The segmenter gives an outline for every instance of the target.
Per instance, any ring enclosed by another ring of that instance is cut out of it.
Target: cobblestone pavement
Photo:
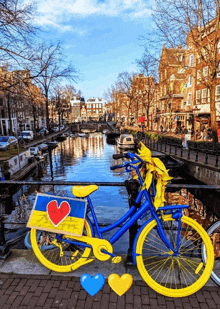
[[[210,287],[205,287],[192,296],[181,298],[168,298],[156,293],[151,289],[142,281],[135,281],[129,290],[125,294],[120,297],[113,291],[106,282],[103,288],[93,297],[88,294],[82,287],[78,278],[72,277],[54,276],[5,274],[0,273],[0,309],[29,309],[33,308],[38,309],[66,308],[73,309],[100,309],[126,309],[138,308],[145,309],[178,309],[182,308],[187,309],[216,309],[220,308],[220,288],[214,286]]]

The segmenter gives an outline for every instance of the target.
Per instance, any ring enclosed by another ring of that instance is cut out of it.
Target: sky
[[[154,0],[46,0],[36,0],[36,3],[38,16],[35,22],[43,31],[41,34],[42,39],[50,41],[61,40],[63,44],[65,59],[71,62],[75,68],[79,71],[80,79],[74,86],[77,90],[81,90],[86,100],[92,97],[103,97],[103,93],[116,82],[118,74],[125,71],[132,72],[139,72],[134,60],[140,59],[144,52],[143,42],[139,38],[145,35],[147,30],[151,25],[151,12],[150,8]]]

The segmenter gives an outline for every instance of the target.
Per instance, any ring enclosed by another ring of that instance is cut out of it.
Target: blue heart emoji
[[[92,296],[94,296],[103,286],[105,282],[105,279],[103,275],[101,274],[97,274],[92,277],[88,274],[85,274],[81,276],[80,281],[81,284],[84,289]]]

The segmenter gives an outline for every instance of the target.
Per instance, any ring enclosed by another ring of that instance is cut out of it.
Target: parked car
[[[63,130],[65,128],[64,125],[60,125],[60,130]]]
[[[53,127],[52,130],[54,133],[59,132],[59,127]]]
[[[22,131],[19,137],[19,141],[23,141],[28,142],[32,141],[34,139],[34,135],[33,131]]]
[[[47,128],[42,128],[38,133],[42,135],[43,136],[48,135],[49,134],[49,130],[48,132]]]
[[[37,155],[41,155],[42,153],[41,148],[38,146],[34,146],[36,147],[31,147],[29,148],[30,152],[30,155],[37,156]]]
[[[17,146],[18,140],[13,136],[0,136],[0,150],[6,150],[10,149],[10,148],[12,145]]]

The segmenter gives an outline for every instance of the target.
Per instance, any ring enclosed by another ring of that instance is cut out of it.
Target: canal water
[[[112,155],[117,152],[116,146],[107,144],[105,137],[102,133],[93,133],[87,138],[77,137],[73,140],[70,136],[64,141],[59,143],[57,148],[53,149],[48,155],[44,170],[40,173],[31,175],[29,180],[56,181],[82,181],[113,182],[122,182],[130,177],[128,173],[123,173],[123,170],[110,171],[111,166],[119,163],[113,159]],[[167,204],[190,204],[190,209],[185,212],[195,219],[206,228],[212,221],[218,217],[218,195],[214,196],[212,192],[202,192],[198,190],[189,190],[180,189],[178,190],[167,190],[166,196]],[[91,195],[92,200],[99,223],[106,224],[112,223],[125,214],[128,209],[128,201],[127,192],[125,187],[114,187],[102,186]],[[11,199],[7,204],[5,211],[8,215],[7,222],[16,222],[17,224],[27,222],[29,216],[36,196],[36,192],[44,193],[49,192],[72,197],[71,186],[23,186]],[[114,246],[115,252],[122,253],[127,253],[129,236],[127,231],[123,236]],[[180,174],[179,179],[175,179],[173,183],[195,183],[192,179],[183,179]],[[112,235],[112,231],[106,234],[107,239]],[[6,224],[6,228],[11,228],[13,224]],[[19,225],[13,225],[13,227],[19,227]]]
[[[70,136],[64,141],[59,143],[58,147],[49,152],[46,165],[42,175],[33,175],[28,180],[57,181],[78,181],[117,182],[122,182],[130,177],[128,173],[124,173],[123,170],[110,171],[110,166],[118,164],[111,156],[117,152],[116,146],[107,144],[105,137],[102,133],[93,133],[87,138],[77,137],[73,140]],[[126,187],[116,187],[102,186],[91,195],[92,200],[99,223],[105,224],[109,224],[115,221],[127,212],[128,208],[128,201]],[[73,197],[71,191],[71,186],[48,186],[24,186],[13,196],[11,205],[7,209],[8,217],[7,222],[18,222],[27,221],[35,199],[36,192],[46,193],[47,192],[62,194],[66,196]],[[127,252],[128,244],[128,232],[115,244],[114,249],[118,252],[123,253]],[[105,233],[107,239],[113,232]],[[24,193],[25,197],[22,197]]]

